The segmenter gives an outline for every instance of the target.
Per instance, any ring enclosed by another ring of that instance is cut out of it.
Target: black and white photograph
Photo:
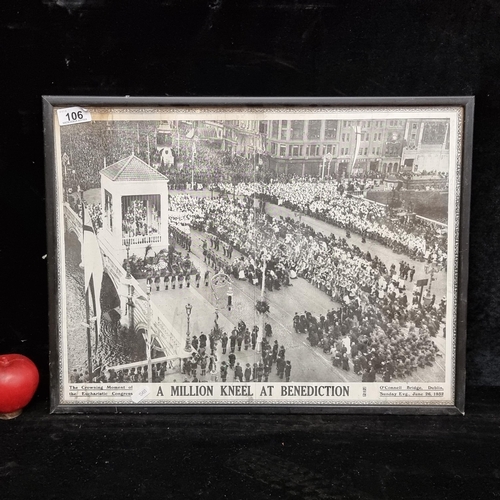
[[[463,106],[251,107],[80,107],[54,107],[51,143],[54,191],[53,210],[56,238],[57,294],[57,388],[59,405],[234,406],[453,405],[455,400],[457,321],[457,279],[464,115]]]

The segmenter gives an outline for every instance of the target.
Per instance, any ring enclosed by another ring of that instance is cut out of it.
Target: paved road
[[[296,334],[292,328],[292,319],[295,312],[307,310],[317,315],[338,306],[325,294],[301,278],[295,280],[292,286],[266,293],[266,299],[270,305],[270,312],[264,320],[271,324],[273,330],[272,343],[276,340],[286,348],[286,359],[292,362],[292,381],[360,381],[360,377],[351,372],[346,372],[332,366],[329,355],[325,354],[319,349],[310,346],[304,335]],[[151,299],[159,308],[176,329],[183,332],[187,330],[187,318],[184,306],[189,302],[193,306],[190,323],[191,334],[198,335],[202,332],[209,333],[214,323],[216,304],[219,309],[219,324],[229,333],[239,320],[243,320],[251,329],[255,324],[262,328],[262,317],[255,311],[254,304],[260,296],[260,287],[251,285],[248,281],[233,280],[233,306],[230,312],[227,307],[227,289],[221,289],[218,303],[211,288],[203,286],[171,290],[152,291]],[[192,259],[197,267],[201,269],[203,275],[207,267],[202,261],[201,234],[193,230]],[[248,362],[252,364],[260,361],[260,355],[252,350],[246,351],[242,348],[242,352],[236,352],[237,359],[243,366]],[[228,360],[227,354],[223,356],[219,345],[218,352],[219,361]],[[269,381],[280,380],[273,371]],[[146,290],[145,280],[140,280],[141,287]],[[214,270],[209,268],[212,276]]]

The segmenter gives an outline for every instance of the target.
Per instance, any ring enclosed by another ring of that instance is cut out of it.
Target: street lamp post
[[[130,256],[129,254],[130,250],[130,238],[126,240],[126,256],[127,254],[126,261],[126,270],[127,274],[126,277],[127,279],[131,279],[131,275]]]
[[[190,331],[190,317],[192,309],[192,305],[188,303],[185,307],[186,308],[187,322],[186,342],[185,349],[186,352],[191,352],[192,348],[191,344]]]
[[[261,302],[265,302],[265,285],[267,266],[267,261],[269,257],[265,252],[262,257],[263,257],[262,278],[261,292],[260,297]],[[264,313],[261,313],[261,321],[260,330],[257,337],[257,352],[261,352],[264,335],[265,322]]]
[[[127,296],[127,306],[126,311],[129,317],[129,328],[133,329],[133,308],[134,304],[132,294],[133,296],[133,288],[131,284],[131,280],[132,276],[131,274],[130,257],[129,253],[130,249],[130,239],[128,239],[126,245],[127,256],[126,261],[126,271],[127,289],[128,293]]]
[[[150,293],[149,289],[147,293],[148,301],[147,326],[147,351],[148,373],[148,383],[152,383],[152,346],[151,323],[151,319],[152,313],[150,297]]]

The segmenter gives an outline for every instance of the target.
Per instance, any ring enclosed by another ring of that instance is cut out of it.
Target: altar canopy
[[[103,209],[103,228],[106,237],[119,253],[129,246],[135,251],[150,245],[154,248],[161,249],[168,247],[168,180],[165,176],[133,154],[101,170],[101,196]]]

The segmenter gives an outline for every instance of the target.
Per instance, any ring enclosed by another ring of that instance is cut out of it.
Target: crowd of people
[[[268,382],[272,380],[290,382],[291,378],[292,365],[290,360],[286,359],[286,348],[276,340],[272,342],[272,330],[269,324],[265,324],[265,335],[259,336],[259,326],[254,325],[251,330],[241,319],[229,335],[216,324],[208,336],[202,332],[198,335],[194,335],[191,340],[192,354],[182,360],[181,373],[184,382]],[[149,379],[148,365],[119,369],[103,366],[99,368],[99,372],[94,374],[93,381],[104,383],[147,383]],[[168,374],[167,361],[156,362],[153,358],[151,368],[151,379],[154,384],[165,381]],[[70,374],[70,381],[74,383],[89,382],[88,371],[74,369]]]
[[[191,356],[183,360],[182,373],[185,377],[184,381],[197,382],[209,380],[215,382],[237,381],[242,382],[268,382],[270,378],[274,380],[290,382],[291,378],[291,361],[286,359],[286,350],[284,346],[279,344],[277,340],[271,342],[272,332],[271,325],[266,324],[264,335],[259,335],[259,328],[256,324],[250,329],[241,319],[229,334],[216,326],[207,337],[203,332],[199,337],[193,335],[192,345],[195,350]],[[217,352],[219,343],[221,348],[219,353]],[[252,350],[254,355],[247,356]]]
[[[247,199],[216,198],[172,197],[172,202],[176,209],[197,214],[192,220],[193,227],[205,232],[211,247],[205,242],[209,257],[207,264],[259,286],[264,278],[267,290],[271,291],[290,284],[295,277],[302,277],[340,303],[343,311],[341,317],[334,315],[329,322],[311,319],[306,315],[298,321],[296,331],[306,334],[311,344],[332,353],[334,365],[359,373],[365,378],[371,378],[378,373],[386,378],[409,376],[413,370],[433,363],[438,354],[436,346],[432,340],[441,330],[445,311],[445,303],[435,304],[435,298],[429,305],[423,305],[420,300],[409,301],[406,293],[414,279],[415,267],[403,260],[388,267],[378,258],[350,243],[347,238],[319,233],[309,226],[290,218],[274,218],[253,210],[253,204]],[[241,253],[231,260],[225,249],[223,257],[219,250],[221,242]],[[357,347],[343,349],[339,344],[348,335]]]
[[[247,279],[255,284],[261,284],[264,265],[269,276],[273,278],[274,286],[287,285],[298,276],[307,279],[337,300],[341,299],[348,293],[367,293],[378,294],[379,288],[387,286],[389,271],[378,258],[349,243],[347,238],[336,237],[333,233],[328,236],[315,231],[312,227],[290,218],[273,218],[263,213],[254,212],[252,203],[244,199],[233,200],[226,198],[198,198],[181,195],[171,197],[171,203],[174,208],[192,214],[191,224],[196,228],[222,241],[231,248],[238,250],[242,254],[231,261],[225,252],[223,256],[209,248],[204,260],[216,269],[221,268],[238,279]]]
[[[182,140],[178,142],[174,140],[170,148],[175,162],[168,164],[158,162],[158,170],[168,178],[170,189],[175,190],[191,188],[192,183],[195,190],[198,185],[205,186],[221,182],[232,182],[249,181],[254,179],[256,171],[253,158],[248,158],[220,148],[202,140],[190,141]]]
[[[408,307],[403,298],[390,291],[382,298],[367,295],[363,300],[355,298],[337,310],[331,310],[317,317],[306,311],[302,314],[296,313],[293,320],[293,328],[296,333],[306,335],[311,346],[320,348],[325,353],[330,354],[333,366],[346,371],[352,370],[355,374],[360,375],[363,382],[371,382],[380,381],[389,382],[395,378],[403,379],[412,375],[417,369],[432,366],[442,354],[433,340],[440,332],[446,312],[446,303],[444,299],[435,307]]]
[[[78,185],[83,191],[100,186],[100,172],[106,165],[110,165],[128,156],[133,153],[144,161],[149,163],[155,146],[148,143],[148,137],[153,138],[156,126],[154,122],[127,122],[110,124],[104,120],[80,124],[78,128],[61,127],[61,146],[63,162],[63,184],[66,190],[71,189],[75,191]]]
[[[385,206],[370,201],[360,197],[352,196],[351,193],[366,189],[368,180],[362,179],[322,182],[298,178],[291,182],[272,182],[268,184],[256,183],[241,183],[236,186],[236,194],[250,197],[257,196],[264,200],[316,218],[379,242],[400,253],[404,253],[412,258],[438,261],[446,266],[446,239],[433,222],[420,219],[394,219],[390,217]],[[230,185],[222,184],[219,189],[228,193],[230,189],[235,190]]]
[[[279,290],[282,286],[290,286],[295,278],[302,277],[343,305],[341,316],[331,310],[322,321],[307,313],[293,325],[297,332],[306,334],[311,344],[331,353],[334,366],[360,374],[366,382],[379,375],[383,380],[408,376],[416,369],[433,363],[438,353],[432,339],[440,330],[445,308],[442,302],[436,306],[435,299],[425,307],[415,300],[410,304],[405,290],[413,280],[415,269],[402,259],[397,270],[395,263],[388,268],[379,258],[350,243],[347,238],[319,233],[308,225],[291,218],[273,218],[263,212],[255,211],[252,197],[236,197],[199,198],[180,194],[171,196],[171,210],[185,213],[190,226],[204,232],[203,251],[205,263],[216,271],[221,269],[237,278],[261,286],[264,279],[267,291]],[[167,269],[163,272],[149,273],[147,279],[150,290],[190,287],[191,270],[180,269],[176,274]],[[172,226],[171,237],[189,252],[192,238],[185,228],[179,229]],[[200,272],[195,272],[194,281],[198,288],[202,282]],[[239,252],[233,259],[233,248]],[[348,346],[345,342],[346,334],[350,340]],[[245,334],[242,341],[245,346]]]

